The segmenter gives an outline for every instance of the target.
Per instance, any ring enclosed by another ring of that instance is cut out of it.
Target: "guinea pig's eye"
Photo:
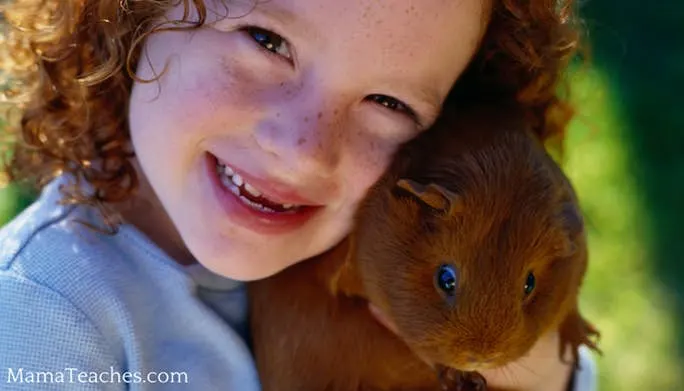
[[[457,285],[457,281],[458,277],[457,272],[454,266],[450,265],[441,265],[437,271],[436,278],[436,284],[440,290],[442,290],[446,295],[452,296],[455,292]]]
[[[524,288],[525,297],[529,296],[529,294],[531,294],[535,287],[536,283],[536,279],[533,273],[529,272]]]

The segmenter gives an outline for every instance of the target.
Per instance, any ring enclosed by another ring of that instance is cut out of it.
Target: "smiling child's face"
[[[190,253],[206,267],[224,276],[244,280],[263,278],[297,262],[329,249],[349,231],[357,204],[388,165],[396,148],[429,126],[453,83],[469,62],[483,34],[489,9],[482,0],[273,0],[260,2],[228,1],[226,5],[208,2],[208,24],[198,30],[156,33],[147,38],[136,75],[148,80],[168,67],[159,82],[134,84],[129,117],[132,140],[140,167],[158,202],[168,215]],[[182,4],[167,14],[170,19],[182,19]]]

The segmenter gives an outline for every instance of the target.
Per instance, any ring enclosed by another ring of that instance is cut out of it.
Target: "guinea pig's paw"
[[[480,373],[476,372],[469,372],[465,373],[466,377],[467,377],[466,384],[464,391],[487,391],[487,384],[486,380]]]
[[[487,386],[486,379],[480,374],[476,372],[466,372],[444,367],[439,369],[439,378],[441,387],[440,391],[487,391]]]
[[[459,385],[462,379],[462,372],[448,367],[440,366],[437,367],[437,374],[440,386],[440,391],[453,391],[460,390]]]
[[[581,316],[578,311],[572,311],[560,326],[560,355],[562,360],[564,360],[568,346],[570,348],[573,356],[572,358],[576,367],[579,368],[579,349],[580,345],[584,345],[600,354],[602,353],[596,344],[601,335],[598,330]]]

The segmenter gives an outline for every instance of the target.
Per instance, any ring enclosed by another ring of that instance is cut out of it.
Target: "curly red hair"
[[[95,192],[85,195],[76,191],[65,197],[65,202],[95,204],[103,207],[109,203],[126,200],[137,187],[137,175],[128,158],[132,155],[127,124],[127,107],[143,40],[151,33],[164,29],[199,28],[203,23],[207,11],[203,0],[183,0],[186,12],[183,20],[164,25],[158,24],[159,17],[173,5],[173,1],[146,0],[129,2],[118,0],[14,0],[4,11],[6,23],[1,45],[0,66],[3,94],[13,105],[8,114],[19,113],[18,121],[9,121],[4,132],[11,137],[4,150],[5,169],[11,180],[25,180],[40,187],[60,172],[68,172],[90,184]],[[577,48],[579,34],[571,0],[492,0],[492,14],[480,50],[453,89],[450,101],[484,99],[516,104],[531,126],[543,140],[561,139],[573,112],[559,92],[564,70]],[[197,22],[187,22],[191,5],[196,7],[200,17]]]

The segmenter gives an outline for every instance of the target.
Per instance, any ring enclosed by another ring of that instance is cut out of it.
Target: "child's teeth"
[[[232,180],[234,184],[238,186],[238,187],[243,185],[245,183],[239,174],[235,174],[233,175],[232,176]]]
[[[229,189],[232,193],[239,196],[239,189],[229,178],[225,176],[221,176],[221,180],[224,186]]]
[[[253,207],[267,212],[271,212],[271,213],[275,212],[274,210],[263,205],[253,202],[249,200],[243,196],[239,196],[240,199],[245,203]]]
[[[220,162],[217,165],[217,169],[221,183],[243,202],[254,208],[264,211],[274,213],[274,210],[259,203],[250,200],[241,194],[241,190],[250,194],[251,196],[258,197],[262,196],[261,192],[248,183],[245,182],[243,178],[230,167]],[[283,204],[282,208],[287,210],[295,208],[296,204]]]
[[[252,195],[256,197],[262,196],[261,195],[261,193],[256,189],[252,187],[249,183],[245,183],[244,185],[244,189]]]

